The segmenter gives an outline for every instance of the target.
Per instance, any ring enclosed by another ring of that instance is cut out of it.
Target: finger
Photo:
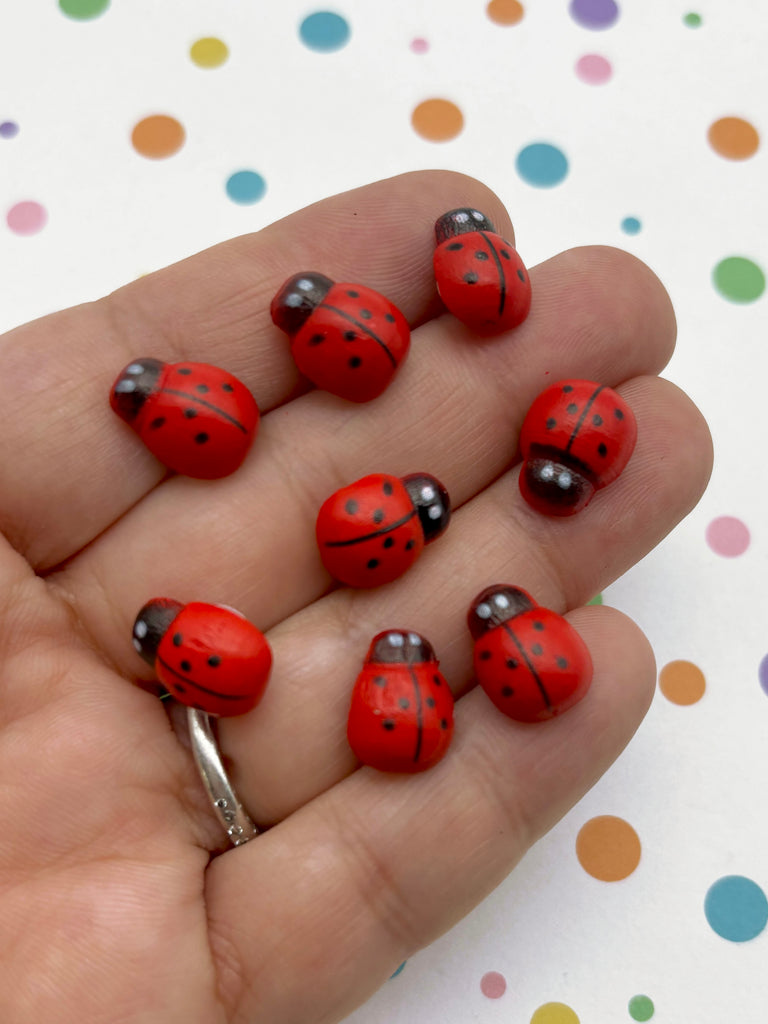
[[[674,338],[674,323],[666,294],[648,268],[619,250],[587,249],[562,254],[532,272],[534,293],[540,296],[527,322],[512,336],[482,345],[470,340],[463,326],[447,315],[418,329],[409,363],[387,393],[368,407],[352,407],[320,392],[307,395],[265,416],[257,458],[214,490],[197,481],[175,478],[162,485],[70,565],[61,582],[81,609],[96,640],[126,672],[137,672],[140,666],[126,640],[135,614],[152,593],[173,593],[183,600],[202,599],[233,605],[264,630],[324,593],[332,582],[320,563],[314,533],[317,510],[332,491],[372,471],[433,473],[444,483],[457,507],[499,475],[511,463],[523,414],[537,393],[559,376],[587,377],[612,385],[636,374],[655,373],[669,357]]]
[[[472,684],[472,643],[465,618],[474,595],[494,582],[522,586],[543,606],[561,612],[584,603],[652,549],[694,505],[704,488],[711,466],[711,446],[706,424],[690,400],[671,383],[655,378],[640,378],[619,389],[636,411],[639,427],[637,448],[623,474],[575,517],[555,520],[531,511],[520,496],[515,469],[460,510],[445,537],[401,581],[371,593],[340,589],[283,623],[269,635],[275,654],[273,676],[264,701],[252,714],[219,722],[220,741],[233,765],[233,777],[241,797],[255,819],[264,824],[279,821],[352,771],[356,764],[345,735],[351,690],[373,635],[390,628],[409,628],[427,637],[437,652],[443,674],[458,695]]]
[[[165,471],[107,406],[110,387],[125,364],[140,356],[153,356],[168,362],[191,358],[221,366],[243,379],[264,411],[279,405],[296,389],[298,377],[289,356],[287,338],[273,326],[269,313],[270,299],[287,277],[303,269],[318,269],[337,280],[359,281],[387,295],[416,324],[438,309],[432,269],[434,219],[450,207],[467,203],[484,209],[504,234],[511,235],[509,219],[497,197],[476,180],[450,172],[427,171],[408,174],[333,197],[290,216],[260,232],[230,241],[133,283],[101,301],[58,313],[12,331],[0,340],[3,374],[0,380],[0,411],[5,449],[24,456],[0,462],[0,528],[37,568],[47,568],[64,560],[117,519],[163,477]]]
[[[440,935],[498,885],[531,845],[589,789],[627,743],[650,703],[655,675],[653,657],[642,633],[618,612],[607,608],[586,608],[569,617],[592,650],[596,673],[591,690],[581,704],[560,718],[530,727],[506,720],[478,690],[458,702],[454,746],[439,766],[418,777],[394,777],[364,768],[243,849],[215,860],[207,874],[207,893],[212,947],[231,1017],[246,1020],[255,1014],[286,1024],[301,1024],[308,1019],[339,1020],[369,996],[405,958]]]

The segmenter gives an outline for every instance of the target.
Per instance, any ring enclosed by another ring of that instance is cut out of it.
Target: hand
[[[529,847],[579,799],[619,754],[644,716],[655,682],[654,658],[642,633],[617,610],[584,603],[647,553],[696,504],[711,470],[710,436],[698,411],[676,387],[656,377],[672,353],[676,325],[669,300],[653,273],[626,253],[596,246],[564,252],[532,270],[533,304],[528,321],[509,336],[478,342],[438,304],[431,268],[433,221],[449,208],[475,204],[511,239],[511,224],[497,198],[475,181],[452,173],[419,172],[351,191],[133,283],[107,298],[13,330],[2,340],[0,514],[0,1019],[13,1024],[54,1021],[58,1024],[317,1024],[337,1021],[372,993],[414,951],[436,938],[499,884]],[[266,631],[276,659],[267,695],[252,714],[220,722],[219,739],[241,799],[265,834],[229,850],[202,788],[187,744],[160,701],[134,682],[149,675],[130,644],[132,621],[145,600],[158,596],[227,603]],[[231,477],[214,483],[169,476],[107,405],[111,381],[130,359],[150,355],[166,361],[197,359],[227,368],[250,386],[265,417],[247,464]],[[267,308],[285,278],[305,268],[369,285],[393,299],[414,326],[411,354],[386,394],[361,407],[302,386]],[[515,583],[570,620],[591,649],[596,674],[588,697],[563,716],[533,727],[511,722],[473,685],[466,608],[480,589],[497,582]],[[586,377],[617,387],[638,416],[639,445],[622,476],[571,519],[545,519],[523,503],[512,464],[523,413],[542,388],[563,377]],[[392,626],[414,629],[428,637],[458,698],[455,738],[443,762],[419,776],[388,776],[357,766],[344,738],[349,695],[372,635]],[[373,592],[330,589],[314,544],[314,520],[328,494],[368,472],[431,472],[448,487],[456,511],[448,531],[401,580]]]

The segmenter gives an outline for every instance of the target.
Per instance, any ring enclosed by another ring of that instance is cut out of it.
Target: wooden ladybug
[[[430,643],[417,633],[401,630],[388,630],[374,637],[362,670],[355,683],[350,708],[347,733],[350,747],[361,762],[382,771],[415,773],[429,768],[441,759],[449,746],[453,731],[453,696],[447,683],[438,670],[438,662]]]
[[[492,222],[480,211],[470,208],[459,208],[446,213],[435,222],[437,247],[434,253],[434,270],[438,292],[443,302],[450,312],[477,333],[501,332],[517,326],[527,318],[531,301],[531,287],[529,275],[515,248],[495,232]]]
[[[608,387],[586,380],[559,381],[540,394],[528,411],[521,429],[520,446],[523,462],[519,483],[524,498],[534,509],[547,515],[568,516],[585,507],[595,492],[614,481],[625,467],[634,449],[637,433],[636,420],[630,408],[617,393]]]
[[[133,629],[133,644],[137,651],[154,669],[160,681],[172,696],[184,704],[218,716],[237,716],[252,710],[260,701],[267,685],[272,663],[271,649],[262,633],[239,613],[227,607],[199,602],[184,605],[172,599],[160,598],[147,602],[137,615]]]
[[[468,616],[468,624],[474,640],[474,669],[478,682],[497,708],[510,718],[522,722],[543,721],[563,712],[583,698],[591,684],[593,669],[589,651],[581,637],[563,617],[538,605],[526,591],[510,585],[494,585],[481,592],[472,603]]]
[[[373,290],[357,284],[336,283],[318,272],[305,272],[289,277],[271,302],[271,315],[275,324],[290,336],[292,356],[299,370],[317,387],[354,402],[365,402],[377,397],[386,389],[406,356],[410,345],[410,329],[405,317],[388,299]]]
[[[110,403],[113,410],[134,429],[153,455],[172,470],[191,477],[209,479],[223,477],[235,471],[245,459],[258,429],[259,411],[255,399],[243,383],[226,371],[204,363],[186,362],[167,364],[153,358],[143,358],[132,361],[121,373],[111,389]]]
[[[419,556],[424,546],[439,537],[447,528],[450,518],[450,501],[447,491],[437,479],[426,474],[415,474],[400,478],[384,474],[371,474],[335,492],[321,505],[316,524],[316,537],[322,561],[329,573],[339,581],[353,587],[374,587],[391,581],[404,574]]]

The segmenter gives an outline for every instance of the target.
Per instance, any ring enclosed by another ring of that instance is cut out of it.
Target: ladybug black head
[[[450,500],[447,490],[436,478],[427,474],[412,474],[401,479],[417,511],[426,544],[439,537],[446,529],[450,520]]]
[[[470,232],[479,231],[495,232],[494,224],[481,212],[472,208],[457,208],[444,214],[436,221],[435,226],[436,241],[438,245],[447,239]]]
[[[419,634],[412,631],[398,630],[387,630],[374,637],[367,658],[368,662],[391,664],[413,664],[437,661],[431,644]]]
[[[317,272],[304,272],[293,276],[285,282],[272,301],[270,309],[272,320],[281,330],[290,335],[296,334],[313,311],[323,300],[333,285],[333,280]]]
[[[532,507],[545,514],[560,516],[566,516],[576,513],[586,505],[594,494],[595,488],[587,476],[574,466],[569,465],[555,458],[539,457],[534,456],[524,463],[520,479],[520,484],[523,495]]]
[[[142,658],[154,667],[158,647],[163,637],[184,606],[175,600],[164,598],[158,598],[150,601],[142,607],[137,616],[133,628],[133,645]]]
[[[497,584],[487,588],[477,595],[470,607],[468,615],[468,624],[472,637],[476,640],[489,630],[524,612],[537,606],[528,593],[520,588],[509,585]]]
[[[133,361],[125,367],[114,384],[110,396],[110,406],[124,420],[129,423],[135,419],[146,400],[153,392],[161,372],[165,364],[155,358],[142,358]]]

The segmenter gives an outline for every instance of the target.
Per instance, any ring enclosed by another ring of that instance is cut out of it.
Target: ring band
[[[224,767],[212,726],[210,715],[203,711],[189,707],[187,716],[192,749],[202,780],[211,800],[214,811],[234,846],[242,845],[259,834],[259,830],[249,816],[238,799]]]

